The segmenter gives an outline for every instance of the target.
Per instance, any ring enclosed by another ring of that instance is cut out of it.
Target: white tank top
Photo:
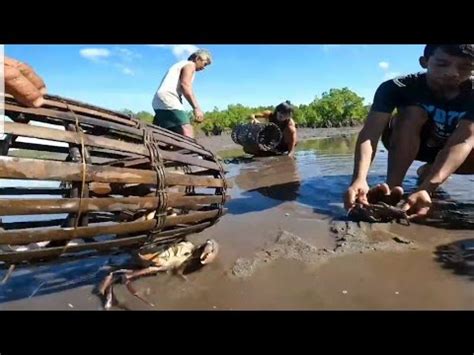
[[[170,67],[170,68],[162,80],[153,98],[152,105],[154,110],[184,110],[184,106],[182,100],[183,93],[179,84],[180,80],[181,70],[184,66],[194,62],[186,60],[183,60]],[[191,80],[194,80],[194,72]]]

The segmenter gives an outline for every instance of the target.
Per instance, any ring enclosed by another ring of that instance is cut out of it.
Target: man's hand
[[[5,56],[4,66],[5,93],[11,94],[18,102],[31,107],[40,107],[44,102],[43,96],[46,92],[46,87],[43,81],[34,71],[31,67],[19,61],[6,57]]]
[[[362,181],[356,180],[349,188],[346,193],[345,200],[345,208],[348,210],[353,207],[355,203],[370,204],[375,204],[379,202],[383,202],[393,206],[400,202],[403,196],[403,190],[399,185],[390,190],[389,186],[385,183],[376,185],[375,187],[369,188],[366,181]]]
[[[196,108],[193,110],[194,114],[195,121],[199,122],[199,123],[203,121],[204,119],[204,113],[202,112],[200,108]]]
[[[422,218],[426,217],[432,205],[432,201],[430,196],[426,190],[421,190],[411,194],[408,198],[406,203],[402,206],[402,210],[407,212],[409,219],[415,219]]]
[[[367,195],[367,199],[370,204],[375,204],[379,202],[383,202],[390,205],[394,206],[398,204],[401,200],[404,192],[401,186],[396,186],[390,190],[388,184],[384,183],[383,184],[379,184],[374,187],[370,189]]]
[[[350,209],[354,206],[357,201],[364,204],[368,204],[367,198],[367,194],[369,191],[369,187],[366,180],[355,180],[352,184],[348,189],[345,194],[344,203],[346,210]]]

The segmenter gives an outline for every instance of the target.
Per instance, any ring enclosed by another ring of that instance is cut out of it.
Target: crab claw
[[[106,310],[110,309],[115,302],[115,299],[113,291],[113,285],[117,280],[117,275],[122,277],[131,271],[126,269],[122,269],[110,273],[106,276],[100,285],[98,289],[99,294],[101,294],[105,299],[104,307]]]
[[[214,261],[214,260],[217,256],[219,250],[219,246],[218,244],[215,240],[209,239],[208,239],[205,244],[202,252],[200,256],[200,260],[201,264],[205,265],[210,263]]]
[[[113,287],[111,284],[110,286],[106,291],[104,308],[107,310],[108,310],[111,308],[115,301],[115,298],[113,292]]]
[[[113,272],[106,276],[106,277],[102,283],[101,284],[98,291],[105,298],[104,307],[107,311],[111,308],[115,301],[114,293],[113,292],[114,274]]]
[[[130,281],[126,281],[125,284],[125,285],[127,289],[131,294],[139,299],[143,302],[150,306],[150,307],[154,307],[154,304],[150,302],[139,294],[137,290],[132,286]]]
[[[107,275],[100,285],[98,290],[101,295],[104,296],[111,285],[112,285],[114,276],[113,272]]]

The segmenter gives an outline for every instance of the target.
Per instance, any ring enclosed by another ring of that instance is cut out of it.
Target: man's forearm
[[[467,158],[472,150],[472,146],[466,142],[462,142],[449,147],[446,147],[439,152],[433,165],[431,172],[419,186],[418,190],[425,190],[429,192],[434,192],[440,185],[446,181],[448,177],[456,171],[463,163]]]
[[[199,107],[199,105],[191,87],[183,86],[183,94],[193,109],[198,109]]]
[[[293,153],[294,152],[297,140],[297,133],[295,132],[294,131],[291,135],[289,145],[289,154]]]
[[[378,140],[372,139],[364,134],[363,130],[359,136],[357,141],[356,146],[354,161],[353,182],[356,180],[366,180],[370,167],[371,163],[375,156]]]

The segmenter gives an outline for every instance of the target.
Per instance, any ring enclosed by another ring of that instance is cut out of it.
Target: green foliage
[[[139,118],[139,119],[144,121],[148,123],[153,123],[154,115],[146,111],[141,111],[137,113],[136,114],[135,116]]]
[[[127,109],[121,109],[120,112],[129,116],[132,116],[138,118],[143,121],[148,123],[152,123],[154,118],[154,115],[151,113],[146,111],[142,111],[135,113],[131,110]]]
[[[364,106],[364,98],[359,96],[354,92],[347,88],[340,89],[332,89],[322,94],[321,98],[315,97],[313,101],[308,104],[303,104],[295,107],[294,119],[297,126],[314,128],[325,127],[332,127],[353,126],[362,123],[365,119],[370,109],[370,105]],[[205,113],[205,120],[201,123],[193,123],[196,129],[200,129],[207,135],[218,135],[224,132],[230,132],[237,124],[249,122],[249,118],[251,114],[268,110],[274,111],[274,106],[247,107],[241,104],[230,104],[225,110],[220,110],[216,107],[211,111]],[[151,113],[144,111],[135,113],[124,108],[121,112],[137,117],[147,122],[151,123],[154,117]]]
[[[339,127],[343,126],[354,125],[361,122],[366,118],[368,111],[363,102],[364,98],[359,96],[355,93],[347,88],[340,89],[332,89],[328,92],[324,92],[321,98],[315,102],[315,109],[320,118],[320,127]]]
[[[359,96],[354,92],[347,88],[340,89],[332,89],[328,92],[323,93],[321,98],[315,98],[310,104],[303,104],[295,107],[295,112],[293,117],[298,127],[309,127],[313,128],[324,127],[332,127],[353,126],[362,123],[365,119],[369,111],[370,106],[364,106],[364,98]],[[231,131],[237,124],[248,122],[251,114],[267,110],[273,110],[275,107],[247,107],[240,104],[234,104],[221,111],[215,107],[213,111],[205,113],[205,121],[201,124],[197,125],[206,135],[215,134],[220,134],[225,131]]]

